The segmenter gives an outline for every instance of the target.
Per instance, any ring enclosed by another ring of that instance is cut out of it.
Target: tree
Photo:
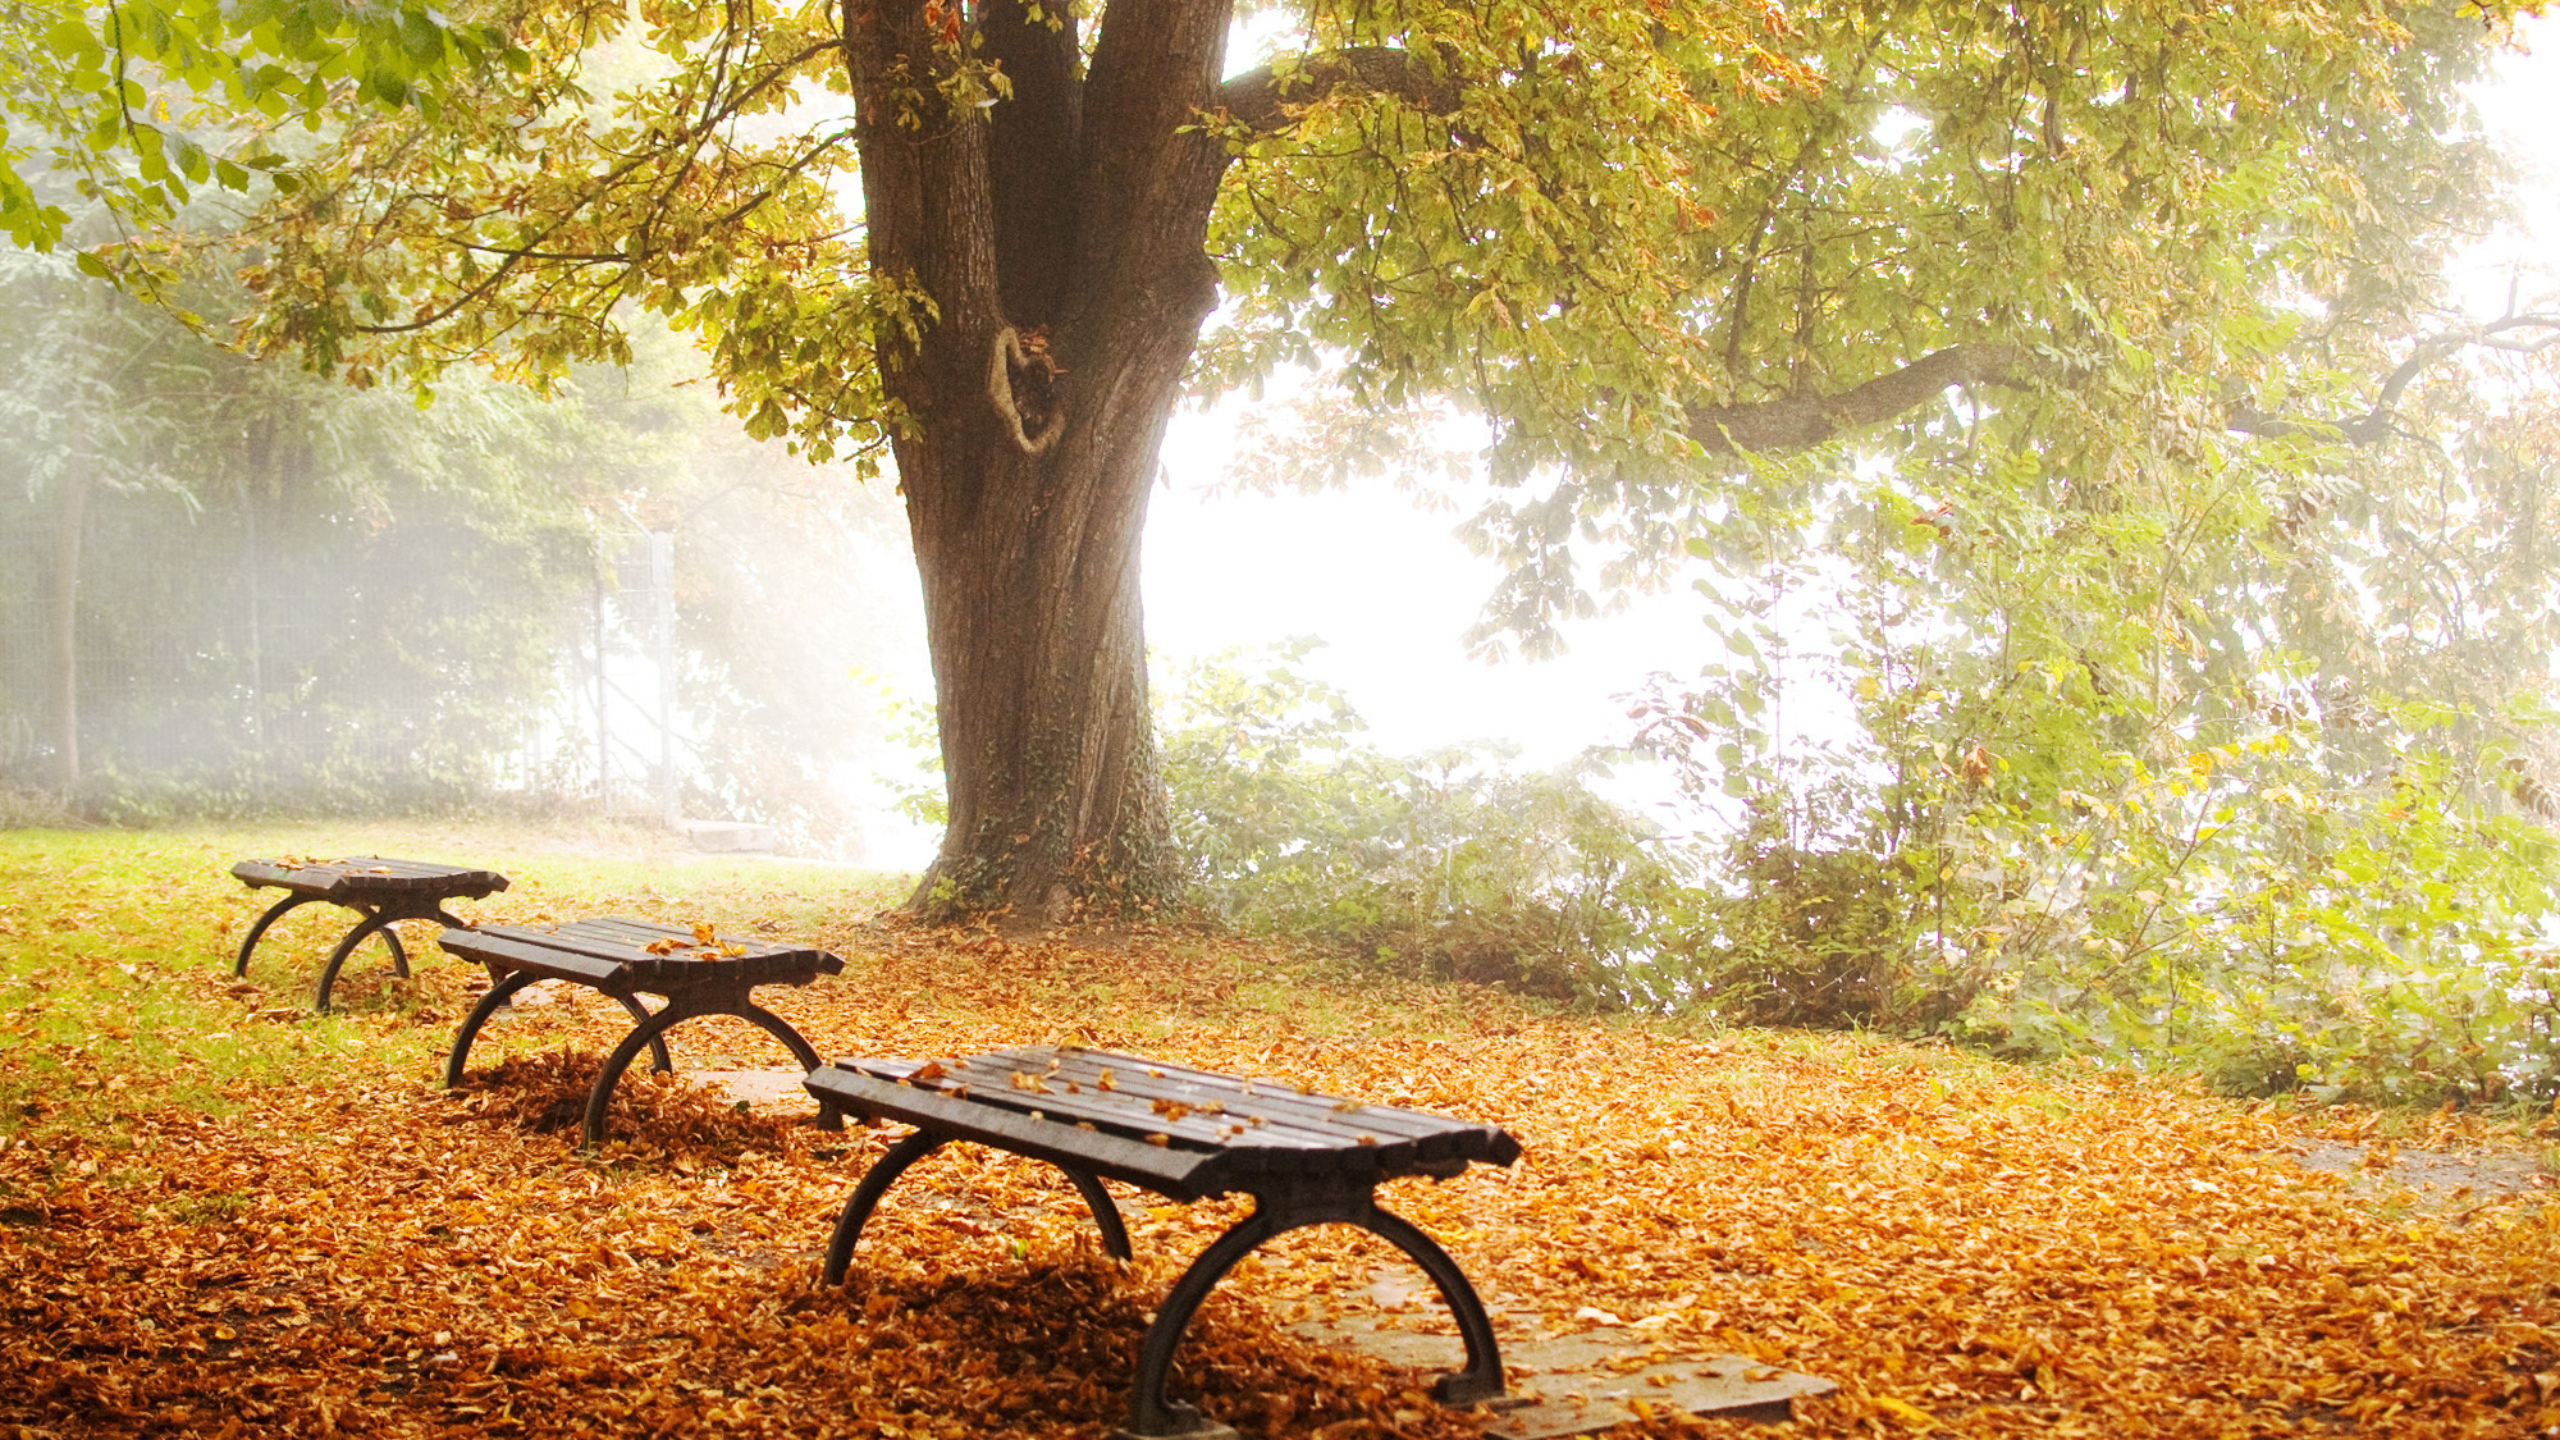
[[[518,388],[469,377],[424,414],[399,393],[357,393],[281,366],[256,364],[193,333],[164,310],[84,281],[69,255],[0,250],[0,413],[22,456],[0,498],[0,785],[43,784],[108,815],[433,801],[484,795],[551,698],[595,575],[590,512],[672,469],[668,425],[603,403],[543,405]]]
[[[506,14],[530,73],[467,77],[472,99],[351,121],[256,228],[247,277],[267,298],[249,336],[368,381],[482,356],[531,381],[626,351],[619,325],[646,311],[700,332],[738,413],[815,454],[893,455],[922,575],[951,801],[946,842],[916,899],[926,911],[1153,902],[1175,883],[1146,706],[1137,545],[1166,418],[1179,399],[1307,363],[1332,377],[1336,440],[1437,397],[1490,422],[1494,478],[1535,494],[1480,521],[1517,567],[1491,618],[1541,644],[1555,615],[1588,602],[1574,546],[1611,549],[1603,580],[1641,577],[1690,538],[1729,548],[1790,482],[1742,461],[1859,434],[1867,445],[2014,454],[2058,434],[2053,482],[2096,494],[2119,466],[2184,465],[2241,426],[2303,448],[2354,442],[2353,401],[2386,415],[2392,366],[2457,348],[2426,326],[2425,263],[2490,188],[2484,152],[2453,123],[2457,89],[2496,38],[2496,16],[2367,0],[2212,8],[1849,3],[1788,13],[1732,4],[1310,4],[1268,63],[1230,74],[1231,0],[861,0],[784,10],[673,0],[640,10],[548,0]],[[1224,285],[1234,309],[1201,345]]]

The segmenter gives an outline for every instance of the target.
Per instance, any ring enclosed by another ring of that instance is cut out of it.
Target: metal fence
[[[685,754],[676,723],[672,546],[665,536],[609,532],[596,549],[548,556],[545,585],[457,584],[487,562],[460,526],[387,541],[340,516],[259,530],[259,508],[199,509],[174,496],[106,495],[88,505],[80,533],[78,598],[71,615],[81,793],[193,809],[244,809],[276,804],[349,808],[508,793],[673,816]],[[61,534],[42,507],[31,501],[0,513],[0,784],[56,789],[63,773],[57,580]]]

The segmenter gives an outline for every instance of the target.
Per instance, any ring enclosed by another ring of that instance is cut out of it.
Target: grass
[[[618,913],[673,920],[752,918],[770,933],[806,934],[868,916],[904,897],[906,876],[768,859],[695,855],[657,831],[615,828],[564,833],[515,826],[398,824],[208,827],[149,832],[27,829],[0,831],[0,987],[0,1030],[11,1052],[0,1072],[0,1135],[42,1118],[61,1125],[109,1125],[117,1116],[169,1105],[225,1116],[258,1087],[395,1059],[403,1067],[440,1045],[462,999],[462,971],[433,950],[433,924],[403,925],[418,985],[392,981],[384,948],[372,941],[348,962],[330,1017],[309,1014],[309,994],[327,954],[354,918],[336,906],[305,906],[282,918],[261,943],[245,982],[229,974],[240,938],[281,891],[251,891],[227,874],[234,860],[261,856],[383,853],[487,866],[514,877],[510,891],[454,907],[469,919],[528,919],[568,913]]]

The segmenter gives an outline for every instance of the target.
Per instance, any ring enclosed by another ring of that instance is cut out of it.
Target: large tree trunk
[[[1054,922],[1084,907],[1147,907],[1177,887],[1149,714],[1139,591],[1139,540],[1165,428],[1217,284],[1203,241],[1226,150],[1196,128],[1221,75],[1227,0],[1119,0],[1081,78],[1075,26],[1059,6],[1030,21],[1020,0],[991,0],[977,14],[983,56],[1001,66],[1013,95],[985,110],[918,80],[952,74],[957,18],[936,0],[843,0],[846,55],[856,97],[870,260],[876,278],[921,289],[933,313],[913,344],[888,331],[878,354],[887,392],[913,419],[894,442],[923,585],[951,810],[944,846],[911,905],[931,917],[998,911]]]
[[[1114,454],[1064,454],[1045,464],[912,441],[899,447],[915,546],[922,575],[948,785],[949,825],[941,851],[917,896],[918,908],[932,914],[1002,908],[1055,921],[1083,902],[1153,903],[1170,889],[1167,820],[1151,734],[1139,595],[1139,542],[1156,438],[1152,432]]]

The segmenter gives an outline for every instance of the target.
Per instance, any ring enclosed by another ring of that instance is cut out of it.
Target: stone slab
[[[1497,1309],[1496,1325],[1506,1369],[1521,1374],[1513,1385],[1517,1404],[1498,1411],[1483,1433],[1501,1440],[1543,1440],[1602,1431],[1623,1421],[1668,1411],[1776,1424],[1791,1419],[1793,1402],[1834,1392],[1833,1382],[1734,1355],[1681,1355],[1644,1329],[1602,1324],[1562,1334],[1525,1335]],[[1378,1307],[1377,1318],[1301,1322],[1295,1330],[1318,1343],[1358,1350],[1390,1363],[1430,1371],[1448,1371],[1463,1362],[1464,1348],[1426,1280],[1397,1271],[1378,1271],[1363,1298]]]
[[[678,1070],[676,1075],[689,1082],[715,1091],[727,1101],[746,1103],[758,1110],[806,1111],[814,1114],[818,1107],[802,1086],[806,1072],[793,1068],[763,1068],[759,1069],[728,1069]]]

